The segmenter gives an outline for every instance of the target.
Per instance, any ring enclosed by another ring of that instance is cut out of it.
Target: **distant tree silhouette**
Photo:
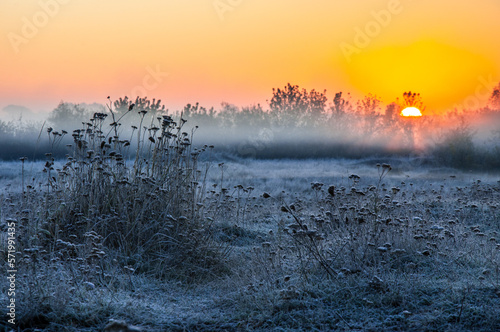
[[[58,105],[49,115],[48,120],[51,125],[57,128],[64,128],[68,126],[74,127],[77,126],[81,126],[82,122],[87,122],[90,117],[92,112],[87,105],[70,103],[65,102],[61,101]],[[95,108],[99,106],[94,105]]]
[[[369,94],[362,99],[358,101],[356,109],[359,117],[359,119],[362,124],[362,128],[364,136],[367,138],[371,137],[379,128],[380,122],[379,124],[380,117],[381,119],[380,108],[381,101],[376,95]]]
[[[402,131],[403,137],[403,141],[408,148],[413,149],[415,148],[416,138],[417,133],[423,128],[424,121],[425,122],[429,123],[429,119],[421,119],[417,122],[411,117],[399,117],[398,119],[399,125]],[[399,110],[401,111],[405,108],[410,107],[414,107],[420,110],[423,115],[426,108],[422,100],[422,96],[418,93],[409,91],[403,93],[403,99],[400,101],[398,97],[396,104],[399,105]]]
[[[307,106],[307,98],[305,90],[300,90],[298,85],[292,86],[289,82],[283,89],[277,88],[278,89],[273,88],[273,96],[269,104],[271,113],[279,125],[297,124],[302,114],[305,110]]]
[[[392,128],[398,124],[399,115],[400,111],[400,106],[394,102],[388,105],[387,106],[385,112],[383,116],[383,126],[386,128]]]
[[[126,96],[122,99],[121,97],[113,102],[114,109],[113,110],[118,117],[120,117],[130,111],[135,111],[135,113],[142,111],[145,111],[154,116],[160,113],[165,113],[169,110],[166,110],[160,99],[156,100],[157,99],[150,100],[146,97],[138,97],[133,101]],[[134,106],[131,110],[131,107],[133,104]]]
[[[2,137],[10,132],[8,124],[4,121],[0,120],[0,138],[2,138]]]
[[[236,106],[232,104],[225,102],[224,102],[220,104],[222,108],[218,114],[217,118],[219,125],[223,127],[224,128],[231,128],[236,126],[239,125],[236,121],[237,115],[239,112],[239,108]]]
[[[252,105],[253,106],[242,107],[240,112],[235,116],[237,116],[236,123],[251,127],[269,127],[270,123],[269,114],[266,112],[264,110],[260,104]]]
[[[312,125],[319,120],[321,115],[325,112],[327,99],[325,89],[323,93],[315,91],[314,89],[309,92],[305,89],[300,89],[298,85],[291,85],[289,82],[283,89],[277,88],[278,89],[273,88],[273,96],[269,103],[271,115],[279,125],[292,126]]]
[[[306,113],[307,118],[306,121],[308,125],[312,125],[314,126],[318,124],[322,123],[323,117],[325,113],[326,106],[327,100],[326,93],[326,89],[322,93],[318,92],[312,89],[307,96],[308,103],[308,107]]]
[[[401,104],[402,109],[406,108],[407,107],[414,107],[418,108],[421,112],[425,112],[425,107],[422,100],[420,93],[413,93],[410,91],[403,93],[403,100]]]
[[[347,112],[351,109],[351,106],[350,101],[342,97],[342,92],[337,92],[339,93],[336,93],[334,98],[333,100],[333,104],[331,108],[333,114],[337,115],[341,115],[346,113]]]
[[[189,103],[183,108],[182,112],[182,118],[183,118],[193,123],[199,124],[205,126],[212,126],[216,125],[217,121],[216,119],[217,115],[215,110],[212,106],[210,109],[200,106],[198,102],[193,105]],[[181,116],[178,111],[177,117]]]
[[[353,117],[353,110],[351,102],[348,98],[350,98],[350,94],[347,94],[348,97],[346,98],[342,97],[343,92],[336,93],[332,103],[330,106],[330,112],[329,117],[327,122],[329,128],[337,134],[351,130],[355,124],[353,121],[349,121],[349,117]]]
[[[500,82],[493,90],[489,101],[492,108],[496,110],[500,110]]]

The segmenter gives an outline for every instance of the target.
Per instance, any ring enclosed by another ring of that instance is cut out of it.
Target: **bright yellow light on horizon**
[[[366,93],[374,91],[384,100],[390,101],[396,97],[402,87],[412,91],[417,91],[426,98],[426,103],[432,112],[440,113],[448,109],[453,109],[455,104],[462,104],[467,97],[480,90],[480,92],[491,91],[491,87],[487,87],[482,82],[484,77],[495,77],[496,73],[495,66],[490,59],[480,54],[445,41],[438,41],[423,37],[422,39],[411,41],[406,44],[402,43],[388,43],[379,47],[368,48],[359,54],[352,57],[352,62],[346,69],[354,89]]]
[[[311,90],[321,91],[326,88],[329,100],[338,92],[351,93],[354,102],[371,93],[378,96],[386,105],[396,101],[402,87],[425,96],[425,117],[451,110],[475,109],[485,105],[500,78],[500,43],[492,42],[500,26],[497,18],[500,5],[498,0],[472,1],[421,1],[365,0],[353,1],[322,1],[312,7],[309,2],[284,0],[268,1],[149,1],[141,3],[132,1],[46,1],[0,1],[0,12],[10,13],[0,23],[5,38],[0,38],[0,110],[10,104],[23,105],[36,111],[51,110],[61,101],[80,103],[106,102],[105,96],[134,98],[138,91],[148,90],[143,96],[160,99],[171,109],[181,109],[188,103],[198,102],[208,108],[226,102],[242,107],[254,104],[266,105],[273,88],[280,88],[289,83]],[[280,35],[282,26],[290,27],[285,35]]]
[[[403,109],[401,113],[402,116],[409,117],[418,117],[422,116],[422,114],[420,110],[418,108],[414,107],[408,107],[404,109]]]

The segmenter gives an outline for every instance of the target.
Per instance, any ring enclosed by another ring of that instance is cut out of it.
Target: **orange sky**
[[[408,90],[420,92],[429,111],[441,111],[457,107],[484,105],[492,88],[500,79],[500,47],[497,34],[500,29],[500,3],[496,0],[469,1],[445,0],[363,0],[309,1],[287,0],[150,0],[146,1],[112,0],[46,0],[28,1],[2,0],[0,4],[0,32],[0,109],[10,104],[24,105],[36,110],[52,110],[60,100],[71,102],[105,102],[108,95],[115,99],[124,95],[141,94],[162,99],[169,109],[177,108],[189,102],[218,107],[223,100],[241,106],[265,102],[271,97],[272,87],[282,87],[288,82],[308,89],[327,90],[329,100],[339,91],[350,92],[355,99],[370,93],[380,96],[387,104]]]

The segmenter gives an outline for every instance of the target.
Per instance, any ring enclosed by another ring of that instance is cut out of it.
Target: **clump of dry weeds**
[[[205,211],[206,174],[210,163],[199,164],[199,156],[213,147],[194,148],[192,143],[195,127],[189,133],[185,129],[185,121],[182,117],[177,121],[167,114],[149,119],[146,111],[130,106],[129,113],[137,111],[140,119],[137,126],[133,126],[127,139],[110,105],[109,114],[97,113],[80,128],[73,131],[66,160],[61,163],[48,151],[43,170],[44,178],[43,182],[25,181],[23,170],[22,194],[8,198],[11,202],[2,212],[17,224],[20,273],[25,277],[20,278],[19,307],[20,326],[27,327],[41,325],[37,320],[64,322],[78,310],[71,305],[66,308],[60,304],[72,297],[86,304],[95,300],[96,310],[101,315],[90,320],[89,325],[100,324],[112,313],[105,310],[106,304],[94,297],[96,292],[103,291],[108,295],[119,289],[134,290],[133,277],[137,275],[187,282],[203,280],[227,273],[226,260],[228,244],[217,242],[213,236],[213,220]],[[47,128],[47,133],[52,148],[62,143],[68,133]],[[81,313],[82,317],[90,310],[87,306]],[[78,325],[87,318],[76,319]]]
[[[500,301],[500,249],[498,201],[500,197],[500,186],[474,181],[470,186],[419,186],[402,181],[398,186],[386,186],[385,179],[392,169],[388,164],[378,165],[378,180],[372,184],[361,184],[362,176],[353,174],[348,177],[348,186],[328,185],[312,181],[309,194],[299,193],[294,196],[272,195],[265,191],[261,200],[275,203],[277,227],[263,238],[259,246],[252,248],[251,268],[244,269],[253,277],[238,272],[242,282],[246,284],[235,296],[241,298],[242,306],[248,310],[259,328],[319,329],[408,330],[496,330],[500,325],[497,308]]]

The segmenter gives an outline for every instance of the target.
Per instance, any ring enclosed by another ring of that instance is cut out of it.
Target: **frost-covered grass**
[[[500,329],[500,176],[430,167],[424,160],[407,158],[352,160],[267,160],[196,158],[212,150],[196,151],[190,145],[191,133],[185,134],[165,117],[157,126],[142,130],[137,141],[101,136],[98,118],[91,129],[96,135],[76,131],[68,160],[56,161],[49,155],[42,163],[16,162],[1,163],[0,182],[2,243],[6,243],[6,221],[16,222],[18,270],[16,292],[18,329],[83,331],[102,330],[112,318],[148,331],[341,330],[392,331],[492,331]],[[6,270],[6,246],[1,246],[1,268]],[[8,294],[3,290],[0,296],[4,304]],[[7,283],[4,277],[0,282],[5,291]],[[136,151],[136,158],[123,158]],[[158,134],[163,122],[165,135]],[[9,327],[4,315],[2,326]]]

